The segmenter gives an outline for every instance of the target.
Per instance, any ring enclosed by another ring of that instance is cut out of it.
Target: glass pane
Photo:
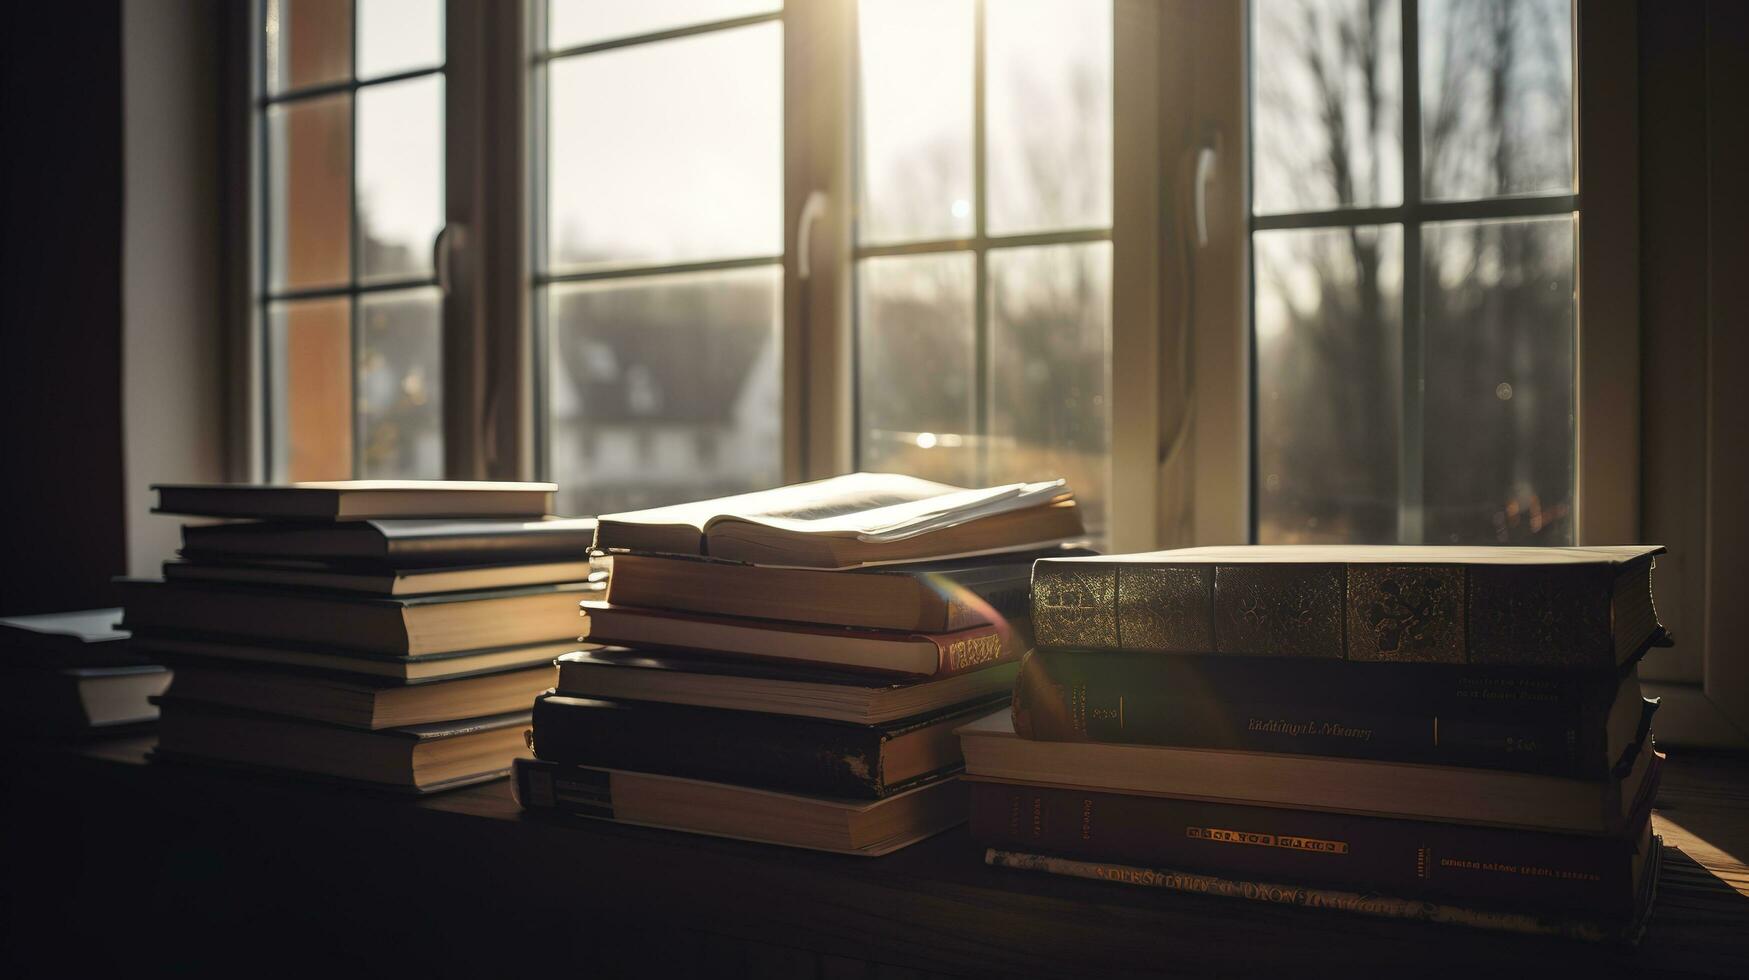
[[[358,0],[358,78],[367,79],[419,69],[436,67],[444,64],[444,3],[440,0]]]
[[[270,350],[269,416],[274,481],[351,479],[352,473],[352,358],[349,301],[343,298],[271,304],[267,315]]]
[[[1573,191],[1573,104],[1572,5],[1569,0],[1422,0],[1419,11],[1425,193],[1429,199],[1468,199],[1538,193],[1565,193]]]
[[[549,434],[553,477],[561,488],[558,504],[561,514],[595,514],[699,499],[772,486],[781,482],[781,268],[776,265],[743,270],[553,285],[550,289]]]
[[[434,238],[443,225],[444,197],[444,77],[430,74],[406,81],[366,87],[358,92],[358,227],[361,280],[432,275],[431,255]]]
[[[269,167],[269,218],[267,228],[271,288],[275,290],[343,284],[350,278],[351,136],[351,97],[344,95],[272,106],[267,111]]]
[[[1575,225],[1571,216],[1431,224],[1424,228],[1425,404],[1425,532],[1428,543],[1565,545],[1572,543],[1575,347]]]
[[[642,0],[635,2],[620,0],[551,0],[548,48],[556,50],[694,25],[782,10],[782,0]]]
[[[1398,2],[1385,0],[1254,0],[1252,7],[1253,202],[1257,214],[1399,204],[1402,200],[1400,12]]]
[[[357,384],[357,426],[360,440],[359,477],[365,479],[437,479],[443,476],[441,308],[441,293],[434,287],[401,292],[368,294],[359,298],[360,344]]]
[[[1400,226],[1259,232],[1253,235],[1255,315],[1257,539],[1261,543],[1384,543],[1398,540],[1402,350],[1401,345],[1402,232]]]
[[[990,287],[992,407],[989,483],[1065,477],[1078,494],[1090,533],[1104,530],[1111,416],[1108,398],[1110,373],[1111,243],[1090,243],[992,250],[988,255]]]
[[[351,0],[268,0],[265,18],[266,81],[269,94],[346,80],[350,77],[353,40],[353,6]]]
[[[1013,234],[1067,228],[1107,227],[1112,221],[1113,62],[1112,5],[1087,3],[1083,0],[1005,0],[986,6],[986,110],[988,186],[987,227],[992,234]]]
[[[782,25],[772,23],[558,60],[550,65],[550,247],[554,266],[571,267],[621,263],[662,263],[736,257],[773,256],[782,253]]]
[[[967,237],[974,232],[972,159],[974,64],[973,7],[971,0],[884,0],[859,4],[860,70],[860,210],[857,235],[864,244]]]
[[[974,317],[975,261],[971,252],[870,258],[858,263],[858,390],[861,469],[902,473],[962,485],[979,483]]]

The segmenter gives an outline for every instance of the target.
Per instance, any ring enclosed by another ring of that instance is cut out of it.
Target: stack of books
[[[593,520],[548,518],[553,485],[434,482],[347,482],[273,487],[159,486],[160,512],[230,518],[232,522],[185,525],[181,560],[165,563],[162,581],[130,582],[125,617],[136,651],[174,665],[175,680],[162,698],[158,758],[290,771],[416,792],[430,792],[503,776],[522,749],[534,696],[551,686],[557,656],[576,649],[586,627],[577,602],[602,586],[590,582]]]
[[[159,710],[149,699],[163,692],[170,680],[170,670],[130,649],[128,633],[117,626],[123,612],[118,607],[71,612],[20,616],[0,619],[0,682],[8,700],[4,723],[19,734],[56,736],[117,735],[138,732],[157,719]]]
[[[557,688],[534,705],[533,759],[517,760],[517,788],[523,805],[636,824],[861,855],[884,854],[965,820],[964,788],[954,778],[963,764],[954,730],[1007,701],[1029,633],[1025,622],[1031,564],[1039,556],[1077,553],[1062,546],[1084,534],[1074,496],[1061,482],[969,490],[897,476],[856,475],[685,506],[601,517],[596,543],[614,562],[606,602],[586,601],[590,640],[606,646],[561,657]]]
[[[1635,665],[1650,646],[1667,643],[1653,606],[1650,577],[1656,548],[1235,547],[1040,561],[1034,571],[1032,609],[1037,647],[1024,661],[1010,708],[962,729],[974,833],[995,865],[1203,893],[1598,940],[1634,940],[1643,926],[1657,876],[1660,846],[1649,821],[1661,764],[1648,728],[1656,704],[1642,698]]]

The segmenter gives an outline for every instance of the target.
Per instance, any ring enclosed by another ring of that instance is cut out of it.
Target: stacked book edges
[[[592,649],[561,656],[557,686],[533,706],[533,758],[517,761],[518,797],[530,809],[865,856],[888,853],[966,819],[962,751],[955,730],[1008,702],[1030,634],[1027,621],[1031,566],[1037,558],[1089,553],[1066,546],[1083,533],[1073,495],[1059,482],[973,490],[878,474],[857,475],[679,507],[602,517],[595,545],[612,557],[613,571],[605,599],[583,601]]]
[[[61,613],[27,615],[0,619],[0,681],[7,691],[10,709],[5,714],[7,727],[17,735],[68,738],[116,736],[144,731],[159,717],[151,698],[165,691],[171,676],[169,669],[132,646],[127,632],[117,627],[123,612],[118,607]]]
[[[162,580],[129,582],[125,621],[138,651],[176,666],[176,679],[158,702],[162,717],[156,757],[162,760],[291,773],[407,792],[432,792],[503,777],[524,748],[534,699],[553,685],[557,658],[579,650],[587,626],[578,604],[606,587],[589,556],[594,520],[549,518],[552,484],[354,482],[276,487],[160,487],[160,511],[232,519],[184,526],[180,559],[165,563]]]
[[[1022,661],[1009,707],[960,728],[974,831],[992,865],[1172,890],[1601,941],[1638,941],[1654,895],[1660,848],[1650,820],[1663,762],[1650,730],[1657,703],[1642,697],[1636,665],[1651,647],[1668,644],[1652,603],[1650,574],[1657,547],[1530,549],[1283,547],[1190,549],[1130,556],[1052,558],[1035,566],[1031,604],[1036,646]]]

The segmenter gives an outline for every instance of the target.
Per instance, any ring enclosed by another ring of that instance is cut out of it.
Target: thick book
[[[1517,933],[1549,936],[1594,943],[1636,945],[1641,939],[1656,893],[1656,883],[1662,860],[1662,839],[1652,834],[1637,874],[1639,891],[1634,915],[1624,920],[1549,911],[1544,912],[1494,908],[1478,904],[1454,904],[1332,888],[1320,888],[1122,863],[1087,861],[991,848],[986,851],[985,862],[992,866],[1215,897],[1232,898],[1274,904]]]
[[[156,751],[173,760],[201,760],[228,765],[291,771],[419,792],[433,791],[507,774],[513,759],[524,752],[524,738],[530,715],[527,711],[376,731],[360,730],[302,720],[235,711],[165,697],[160,699],[159,740]]]
[[[1141,656],[1131,653],[1038,650],[1024,658],[1013,699],[1014,730],[1021,738],[1048,741],[1083,741],[1262,751],[1491,768],[1599,779],[1631,763],[1648,732],[1655,703],[1643,700],[1635,671],[1615,674],[1447,664],[1391,664],[1203,656]]]
[[[142,725],[156,720],[159,711],[150,699],[163,693],[171,680],[171,670],[155,664],[96,667],[75,667],[53,670],[36,668],[0,669],[0,685],[7,691],[8,709],[0,719],[0,726],[21,734],[57,736],[87,734]]]
[[[585,600],[581,605],[589,621],[588,640],[596,644],[707,652],[813,663],[908,675],[947,676],[1018,660],[1021,641],[1009,624],[985,624],[947,634],[933,634],[859,629],[720,616],[704,616]]]
[[[1611,669],[1664,639],[1652,599],[1650,573],[1660,546],[1538,548],[1410,546],[1235,546],[1195,548],[1116,556],[1041,560],[1034,568],[1032,606],[1036,642],[1040,647],[1425,663],[1455,663]]]
[[[883,674],[764,660],[606,647],[567,653],[559,658],[558,692],[581,697],[655,702],[810,717],[868,725],[882,724],[975,701],[995,698],[1013,689],[1017,666],[1011,663],[938,678],[895,678]]]
[[[141,631],[134,639],[135,646],[145,655],[175,667],[204,665],[218,668],[244,666],[270,667],[332,677],[363,677],[413,685],[552,664],[562,654],[590,647],[570,640],[499,648],[461,651],[417,657],[332,650],[325,648],[155,629]]]
[[[387,569],[414,568],[459,564],[473,565],[517,561],[582,561],[588,556],[597,526],[593,518],[504,519],[411,519],[353,520],[325,523],[286,521],[183,525],[181,555],[206,560],[310,559],[328,561],[370,562]]]
[[[634,825],[858,856],[886,855],[965,821],[965,791],[953,776],[944,776],[876,801],[835,799],[781,793],[730,784],[627,771],[564,765],[522,757],[515,761],[513,792],[524,808]]]
[[[333,651],[418,656],[576,639],[587,628],[576,603],[589,592],[583,583],[415,597],[382,597],[134,581],[126,583],[129,589],[124,624],[131,629],[173,630],[284,643],[322,645]]]
[[[959,729],[967,774],[975,777],[1124,793],[1467,824],[1488,825],[1606,836],[1623,834],[1656,755],[1649,737],[1624,776],[1596,780],[1484,769],[1245,751],[1139,745],[1034,741],[1017,738],[1009,711],[1000,711]]]
[[[128,632],[118,627],[123,615],[119,607],[57,613],[24,615],[0,618],[0,666],[60,668],[142,665],[147,662],[130,647]]]
[[[408,481],[357,480],[276,485],[246,484],[156,484],[151,488],[158,493],[157,513],[237,518],[321,520],[351,520],[371,518],[494,517],[538,517],[551,513],[556,484],[462,481]]]
[[[601,550],[703,556],[748,563],[827,569],[994,553],[1040,547],[1082,537],[1085,531],[1072,493],[1061,480],[970,489],[891,474],[855,473],[824,480],[705,501],[601,516],[594,545]]]
[[[595,572],[587,556],[569,561],[519,562],[504,564],[394,568],[290,560],[278,562],[206,561],[165,561],[161,569],[166,582],[360,593],[381,596],[405,596],[477,591],[598,580],[598,589],[605,590],[605,572]]]
[[[528,711],[537,695],[551,688],[556,672],[550,664],[410,686],[388,680],[283,671],[187,664],[178,668],[169,695],[180,701],[263,714],[297,718],[350,728],[376,730],[437,723],[455,719]]]
[[[1082,549],[1058,548],[983,557],[834,571],[752,565],[707,559],[630,554],[616,555],[607,600],[617,605],[664,608],[676,611],[926,633],[946,633],[990,623],[1028,618],[1032,564],[1037,558],[1092,554]]]
[[[880,799],[930,776],[960,768],[961,752],[954,730],[990,708],[990,700],[879,725],[858,725],[821,719],[644,702],[617,701],[550,694],[539,697],[534,706],[534,755],[544,760],[575,765],[656,773],[784,791],[850,799]]]
[[[1418,898],[1452,898],[1625,916],[1634,910],[1640,861],[1648,841],[1659,766],[1655,766],[1639,795],[1627,834],[1607,837],[1548,833],[1112,793],[1016,783],[969,780],[971,833],[980,844],[1004,850],[1040,853],[1086,861],[1107,861]]]

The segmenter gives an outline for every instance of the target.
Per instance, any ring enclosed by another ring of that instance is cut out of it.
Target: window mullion
[[[1425,529],[1424,447],[1424,319],[1422,315],[1422,236],[1419,221],[1405,219],[1402,229],[1401,397],[1398,528],[1398,543],[1422,543]],[[1402,151],[1404,212],[1413,216],[1421,201],[1422,173],[1418,14],[1418,0],[1401,0]]]
[[[987,217],[986,92],[985,64],[986,56],[986,5],[984,0],[974,0],[973,43],[973,158],[972,162],[975,266],[973,327],[974,331],[974,430],[978,437],[977,471],[979,483],[990,482],[991,404],[994,397],[990,356],[993,325],[990,321],[988,259],[986,240]]]

